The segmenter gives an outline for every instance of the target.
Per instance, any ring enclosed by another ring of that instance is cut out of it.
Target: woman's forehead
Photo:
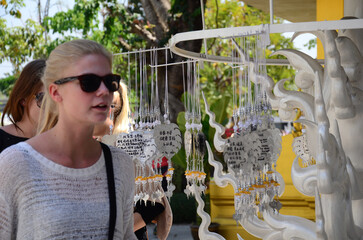
[[[112,70],[108,60],[105,56],[98,54],[87,54],[76,59],[72,62],[69,63],[69,66],[64,69],[62,78],[72,76],[76,76],[84,74],[92,73],[101,76],[103,76],[112,72],[111,70]]]

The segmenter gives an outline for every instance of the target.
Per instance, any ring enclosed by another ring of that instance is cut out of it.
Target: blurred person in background
[[[41,104],[44,94],[43,85],[41,78],[46,65],[46,61],[42,59],[32,61],[26,65],[15,83],[3,112],[1,119],[0,138],[0,152],[1,152],[8,147],[19,142],[25,141],[31,137],[35,136],[37,128]],[[7,125],[4,124],[7,117],[10,120],[11,124]]]

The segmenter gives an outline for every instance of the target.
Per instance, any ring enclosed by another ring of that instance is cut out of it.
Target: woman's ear
[[[26,103],[25,99],[21,99],[20,101],[20,105],[23,107],[25,107]]]
[[[59,92],[58,85],[54,84],[50,84],[49,87],[49,93],[51,98],[56,102],[62,102],[62,97]]]

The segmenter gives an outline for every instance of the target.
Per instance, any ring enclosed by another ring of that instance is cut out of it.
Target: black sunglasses
[[[100,86],[101,85],[101,81],[103,81],[105,85],[111,93],[112,92],[116,91],[119,89],[119,85],[121,77],[119,75],[113,74],[109,74],[105,76],[101,77],[97,75],[93,74],[84,74],[84,75],[69,77],[61,79],[58,80],[54,82],[55,84],[60,85],[71,81],[78,80],[79,80],[81,88],[83,91],[88,93],[96,91]]]
[[[35,98],[37,106],[40,108],[41,108],[41,106],[44,96],[45,93],[44,92],[40,92],[36,94],[35,93]]]

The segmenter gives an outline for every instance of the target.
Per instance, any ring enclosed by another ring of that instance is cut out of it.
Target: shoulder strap
[[[106,144],[101,143],[105,159],[108,186],[109,200],[110,207],[109,224],[109,228],[108,239],[111,240],[113,239],[113,237],[115,229],[116,220],[117,208],[116,202],[115,185],[113,168],[112,157],[111,152],[109,148]]]

